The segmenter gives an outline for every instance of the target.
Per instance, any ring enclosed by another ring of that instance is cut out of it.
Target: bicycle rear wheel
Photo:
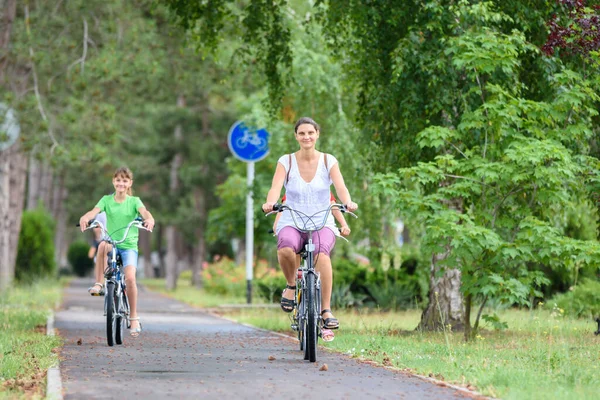
[[[114,282],[108,282],[106,289],[105,297],[106,305],[106,328],[107,342],[108,346],[112,346],[115,344],[116,328],[116,317],[117,313],[115,296],[116,296],[115,290],[115,286]]]
[[[306,277],[306,306],[307,313],[305,317],[306,319],[306,345],[308,356],[308,360],[315,363],[317,354],[317,342],[318,338],[317,333],[317,319],[318,321],[317,308],[316,277],[315,273],[308,273]]]

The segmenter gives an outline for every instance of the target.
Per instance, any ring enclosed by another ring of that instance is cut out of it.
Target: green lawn
[[[0,363],[0,398],[43,398],[45,390],[46,375],[47,369],[57,363],[57,356],[53,351],[62,344],[59,336],[46,336],[46,322],[50,311],[61,298],[63,285],[57,281],[46,280],[42,283],[31,286],[16,286],[0,294]]]
[[[484,329],[474,341],[465,344],[462,332],[436,333],[414,331],[420,319],[420,310],[387,313],[364,309],[359,311],[337,311],[336,316],[340,319],[342,328],[337,332],[335,341],[323,345],[329,349],[360,358],[376,361],[387,366],[410,371],[475,389],[486,395],[508,399],[579,399],[596,397],[600,380],[600,337],[594,336],[595,324],[591,321],[566,318],[559,310],[514,310],[498,311],[502,320],[508,322],[509,330],[497,331],[484,324]],[[277,309],[257,307],[250,309],[224,309],[219,312],[229,318],[262,328],[292,334],[288,315]],[[227,297],[208,295],[181,281],[177,290],[167,295],[198,306],[213,307],[221,304],[244,303],[245,297]],[[164,290],[164,281],[146,282],[149,287]]]

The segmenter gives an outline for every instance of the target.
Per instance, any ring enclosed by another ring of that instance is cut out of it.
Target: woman
[[[330,187],[332,183],[340,200],[347,205],[349,212],[358,209],[357,203],[352,202],[335,157],[316,151],[316,143],[320,135],[319,125],[310,118],[302,117],[295,124],[295,137],[301,147],[296,153],[282,156],[278,161],[271,188],[262,207],[264,212],[270,212],[280,196],[282,187],[286,188],[286,202],[292,208],[310,216],[327,209],[330,204]],[[316,270],[320,273],[322,297],[323,341],[333,341],[333,330],[339,328],[339,322],[330,311],[330,303],[332,287],[332,270],[330,254],[335,244],[337,230],[331,213],[324,228],[312,235],[316,251]],[[286,313],[293,310],[294,300],[296,265],[296,255],[301,249],[307,237],[296,228],[290,211],[284,211],[277,225],[278,249],[278,259],[288,284],[282,294],[281,307]],[[303,223],[310,222],[297,217]],[[318,213],[316,220],[320,221]]]

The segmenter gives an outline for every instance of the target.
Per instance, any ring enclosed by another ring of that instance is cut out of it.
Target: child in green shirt
[[[114,194],[102,197],[95,207],[80,218],[80,225],[82,232],[88,227],[89,221],[94,219],[99,212],[106,212],[106,228],[110,235],[115,234],[114,239],[120,240],[126,226],[139,215],[144,219],[144,226],[151,231],[155,224],[154,218],[139,198],[132,196],[133,173],[127,167],[121,167],[114,173],[112,182],[115,190]],[[141,326],[137,312],[137,289],[135,276],[138,259],[138,229],[132,226],[125,241],[118,245],[117,251],[123,262],[125,279],[130,306],[131,336],[138,337],[141,331]],[[87,290],[94,296],[104,296],[103,274],[108,261],[108,255],[112,250],[112,246],[102,241],[98,247],[95,269],[96,283]]]

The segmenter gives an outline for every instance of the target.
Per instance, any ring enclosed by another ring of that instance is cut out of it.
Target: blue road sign
[[[267,156],[269,152],[268,142],[269,134],[265,129],[260,129],[258,130],[247,127],[242,121],[237,121],[231,128],[228,134],[228,145],[230,150],[235,157],[245,162],[256,162],[261,160]]]

